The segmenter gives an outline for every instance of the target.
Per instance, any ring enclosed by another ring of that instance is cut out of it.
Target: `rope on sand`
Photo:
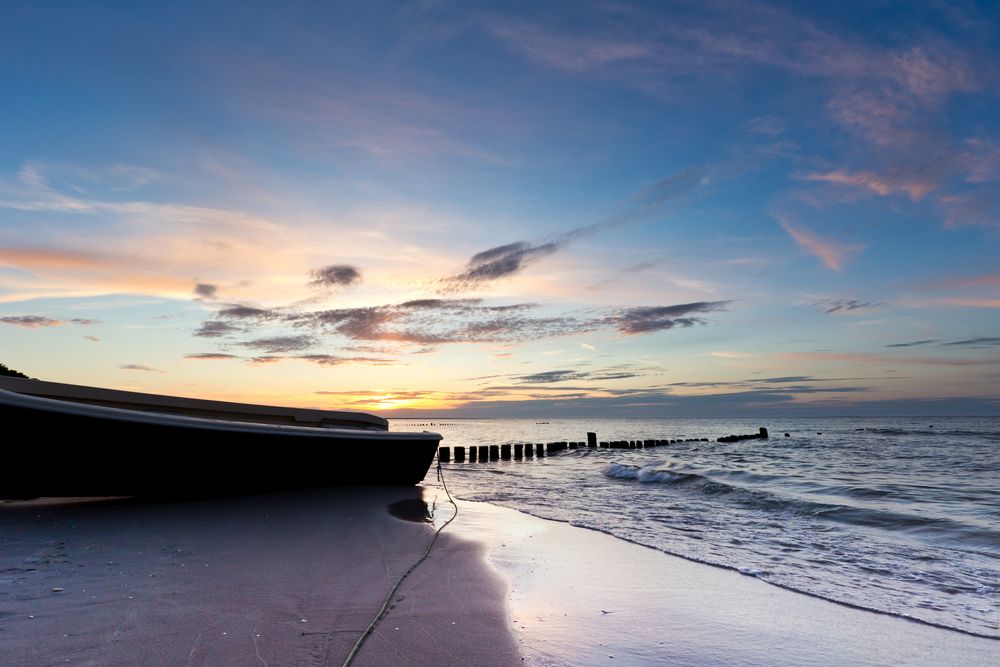
[[[437,476],[447,495],[448,499],[455,509],[453,516],[440,526],[435,532],[422,556],[409,567],[397,580],[391,588],[377,614],[356,642],[344,662],[342,667],[349,667],[364,643],[387,612],[391,602],[401,584],[429,555],[439,535],[457,516],[459,510],[457,504],[451,495],[447,487],[440,462],[437,464]]]

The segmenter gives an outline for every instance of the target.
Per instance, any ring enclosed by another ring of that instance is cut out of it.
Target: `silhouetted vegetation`
[[[22,378],[28,379],[28,376],[18,371],[8,368],[5,364],[0,363],[0,376],[6,376]]]

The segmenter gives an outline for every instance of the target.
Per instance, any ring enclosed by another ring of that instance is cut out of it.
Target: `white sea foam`
[[[634,479],[642,483],[673,483],[692,477],[685,473],[679,473],[661,469],[656,465],[640,467],[613,463],[604,467],[602,472],[606,477],[620,479]]]
[[[621,479],[637,479],[640,468],[634,466],[624,465],[616,463],[610,463],[603,468],[602,473],[607,477]]]

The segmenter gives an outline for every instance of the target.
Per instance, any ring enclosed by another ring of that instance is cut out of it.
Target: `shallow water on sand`
[[[1000,418],[936,418],[920,421],[909,418],[788,419],[757,423],[735,420],[516,420],[392,421],[392,430],[436,430],[449,446],[585,440],[586,431],[596,431],[599,440],[709,438],[709,442],[682,442],[646,450],[575,449],[536,460],[444,464],[448,485],[458,497],[503,505],[543,517],[594,529],[687,558],[730,568],[783,587],[835,601],[1000,639]],[[753,433],[761,425],[769,427],[771,439],[718,444],[714,438],[731,433]]]

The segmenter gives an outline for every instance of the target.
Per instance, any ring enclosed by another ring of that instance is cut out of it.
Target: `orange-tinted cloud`
[[[87,296],[111,293],[139,293],[178,297],[190,295],[193,281],[183,276],[173,276],[155,269],[155,265],[141,257],[117,256],[102,252],[74,251],[45,248],[22,247],[0,249],[0,265],[21,270],[28,273],[30,277],[8,277],[2,282],[8,291],[0,297],[0,302],[14,302],[41,296]]]
[[[17,316],[10,316],[0,317],[0,323],[28,328],[57,327],[67,325],[67,324],[88,326],[101,323],[94,319],[74,318],[66,320],[60,320],[38,315],[19,315]]]
[[[32,269],[100,269],[107,267],[107,258],[96,253],[43,248],[9,248],[0,248],[0,265],[17,268]]]
[[[887,196],[898,193],[906,193],[912,201],[919,201],[929,193],[937,189],[939,185],[928,179],[905,174],[895,175],[880,175],[870,171],[851,172],[843,169],[839,169],[828,172],[807,174],[799,177],[803,180],[832,183],[837,185],[863,188],[882,196]]]
[[[821,237],[801,226],[794,223],[786,218],[779,216],[779,221],[782,227],[796,243],[801,248],[819,258],[826,267],[832,270],[840,271],[846,261],[863,250],[863,246],[855,244],[839,244]]]
[[[974,276],[948,278],[923,285],[927,289],[959,289],[973,287],[989,287],[991,286],[1000,287],[1000,272],[991,273]]]
[[[978,297],[948,297],[946,298],[936,299],[932,302],[936,305],[984,308],[1000,308],[1000,298]]]

